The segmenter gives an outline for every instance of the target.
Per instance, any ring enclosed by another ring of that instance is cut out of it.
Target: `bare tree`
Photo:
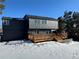
[[[0,2],[0,14],[4,13],[3,12],[4,7],[5,9],[5,5],[2,3],[6,0],[0,0],[1,4]]]

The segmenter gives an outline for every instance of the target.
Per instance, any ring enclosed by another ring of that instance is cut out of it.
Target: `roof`
[[[44,16],[40,16],[32,15],[26,15],[23,17],[27,18],[36,19],[48,20],[52,20],[59,21],[57,19],[49,17]]]
[[[23,18],[18,18],[6,17],[2,17],[2,20],[23,20]]]
[[[2,17],[2,21],[3,20],[13,19],[11,17]]]

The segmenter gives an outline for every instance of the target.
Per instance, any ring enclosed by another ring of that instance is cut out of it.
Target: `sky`
[[[58,18],[59,16],[63,16],[65,10],[66,11],[79,11],[79,0],[5,0],[4,4],[5,6],[4,12],[1,16],[0,14],[0,18],[4,16],[10,17],[14,17],[21,18],[26,14],[33,15],[41,16],[45,16],[54,18]],[[0,22],[0,26],[2,24],[1,20]]]

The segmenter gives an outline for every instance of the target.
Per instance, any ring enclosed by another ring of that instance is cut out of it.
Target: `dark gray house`
[[[28,30],[27,24],[25,23],[27,23],[26,20],[25,20],[21,18],[15,18],[7,17],[3,17],[2,19],[2,23],[3,35],[0,41],[5,41],[16,40],[20,40],[25,39],[25,35],[27,34]],[[27,35],[26,38],[28,37]]]

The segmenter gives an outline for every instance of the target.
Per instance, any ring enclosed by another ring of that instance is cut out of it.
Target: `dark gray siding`
[[[15,19],[13,20],[9,20],[9,24],[4,24],[3,22],[3,35],[1,41],[5,41],[16,40],[21,40],[25,39],[25,36],[29,37],[25,34],[27,34],[27,30],[28,30],[26,26],[27,26],[26,21],[24,20],[18,20],[17,17],[15,21]]]

